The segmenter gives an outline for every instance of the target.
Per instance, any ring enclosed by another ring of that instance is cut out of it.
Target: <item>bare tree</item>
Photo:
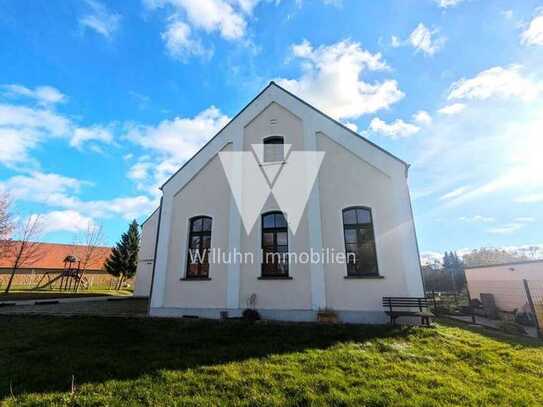
[[[41,233],[41,223],[39,215],[32,215],[25,220],[18,223],[15,228],[15,239],[8,242],[7,249],[7,255],[11,262],[11,274],[4,293],[8,293],[11,288],[17,270],[23,267],[32,265],[41,259],[45,254],[42,249],[41,244],[37,241]]]
[[[89,266],[97,261],[101,259],[101,254],[98,249],[102,246],[104,241],[103,228],[100,224],[96,225],[89,222],[86,231],[75,238],[75,242],[78,246],[76,247],[74,255],[80,260],[80,272],[81,270],[80,278],[76,286],[76,291],[79,290],[80,285]]]
[[[9,245],[11,234],[13,231],[13,221],[12,216],[10,212],[10,201],[6,195],[0,195],[0,258],[4,257],[7,253],[7,249]]]

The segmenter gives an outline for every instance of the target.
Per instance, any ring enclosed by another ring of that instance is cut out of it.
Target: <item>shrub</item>
[[[248,321],[256,321],[261,319],[260,315],[257,310],[253,309],[245,309],[242,314],[243,319],[247,320]]]

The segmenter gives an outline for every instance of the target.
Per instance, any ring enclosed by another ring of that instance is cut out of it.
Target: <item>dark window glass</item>
[[[357,222],[357,220],[356,209],[352,209],[350,210],[345,210],[343,213],[343,220],[344,224],[356,224]]]
[[[264,214],[262,217],[262,250],[263,254],[262,273],[263,276],[288,276],[288,229],[286,220],[283,214],[279,212]]]
[[[190,223],[189,244],[187,256],[187,269],[186,278],[190,279],[191,278],[208,278],[209,274],[209,260],[208,256],[211,245],[211,237],[212,219],[208,217],[200,217],[191,219]]]
[[[205,231],[211,231],[211,226],[212,222],[211,218],[203,218],[202,221],[203,227],[202,225],[202,230]]]
[[[357,223],[360,224],[370,224],[371,222],[371,215],[369,210],[363,209],[358,209],[356,210],[357,216]]]
[[[347,259],[347,274],[356,276],[359,275],[377,275],[378,273],[374,231],[371,212],[368,208],[350,208],[343,211],[343,216],[345,244],[345,248]]]
[[[284,141],[283,137],[271,137],[264,140],[264,162],[275,162],[284,160]]]

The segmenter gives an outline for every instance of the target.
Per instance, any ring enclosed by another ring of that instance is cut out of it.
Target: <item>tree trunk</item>
[[[122,284],[124,277],[125,276],[121,274],[119,278],[119,281],[117,287],[117,291],[118,291],[122,288]]]
[[[11,287],[17,269],[15,268],[13,268],[11,273],[10,278],[6,287],[5,291],[4,291],[6,294],[10,292],[9,291]]]

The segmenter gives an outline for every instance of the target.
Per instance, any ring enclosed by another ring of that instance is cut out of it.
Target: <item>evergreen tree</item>
[[[120,289],[124,280],[133,277],[136,273],[139,244],[139,239],[140,239],[137,221],[133,220],[129,227],[127,232],[122,234],[121,239],[112,250],[110,257],[105,261],[105,270],[110,274],[118,278],[119,282],[116,289]]]
[[[445,252],[443,260],[443,268],[446,273],[450,279],[453,291],[458,291],[462,290],[465,284],[464,271],[464,265],[462,261],[459,257],[456,252]]]

